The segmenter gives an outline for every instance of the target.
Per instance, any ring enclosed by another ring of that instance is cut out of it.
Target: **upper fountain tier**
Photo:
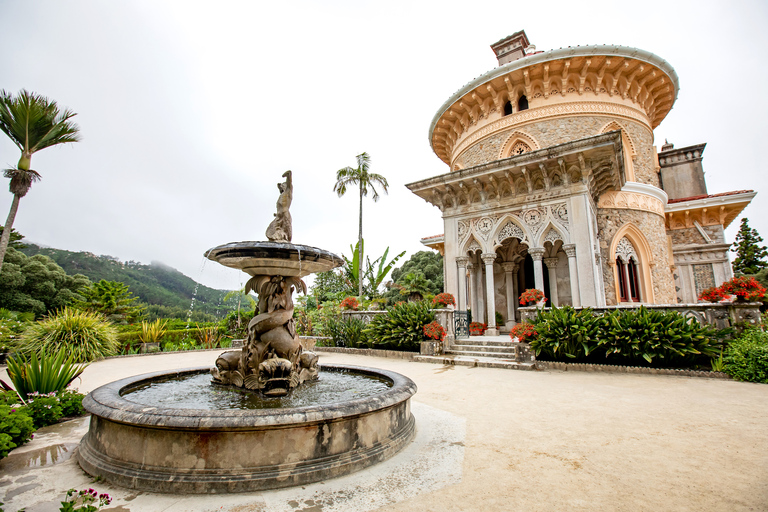
[[[263,241],[245,241],[231,243],[212,248],[205,253],[206,257],[225,266],[242,270],[252,276],[263,275],[291,277],[295,276],[300,278],[310,274],[327,271],[340,266],[344,263],[343,259],[332,253],[324,250],[309,246],[281,242]]]

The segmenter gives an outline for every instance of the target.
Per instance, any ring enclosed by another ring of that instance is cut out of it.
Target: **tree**
[[[33,182],[40,180],[40,174],[30,168],[32,155],[36,152],[52,146],[79,140],[79,127],[69,120],[77,114],[68,109],[61,111],[55,102],[43,96],[23,90],[15,97],[3,89],[0,93],[0,129],[21,149],[21,155],[16,168],[4,169],[4,176],[10,179],[9,189],[14,197],[5,225],[6,229],[0,237],[0,271],[7,249],[20,199],[27,194]]]
[[[51,259],[43,255],[36,255],[29,257],[13,248],[8,248],[6,256],[6,263],[0,272],[0,307],[19,312],[32,312],[37,316],[41,316],[50,311],[61,308],[84,298],[81,293],[91,285],[89,279],[81,274],[67,275],[65,271]]]
[[[768,263],[764,260],[768,255],[768,251],[765,247],[761,245],[763,241],[756,230],[749,227],[747,218],[742,218],[740,227],[735,239],[735,247],[731,250],[738,255],[734,259],[732,265],[734,273],[751,275],[756,274],[761,270],[768,267]]]
[[[368,195],[369,188],[372,193],[372,198],[374,202],[378,201],[379,195],[375,187],[376,184],[380,185],[385,194],[388,192],[388,183],[384,176],[370,172],[370,158],[368,154],[364,152],[356,156],[358,168],[346,167],[337,171],[336,179],[336,183],[333,190],[341,197],[346,193],[348,186],[357,185],[359,189],[359,230],[358,243],[360,247],[360,256],[359,261],[364,261],[363,257],[362,230],[362,204],[363,197]],[[358,295],[362,300],[363,290],[363,283],[361,279],[358,279]]]
[[[311,290],[312,296],[320,303],[330,300],[336,299],[341,300],[342,296],[348,293],[347,279],[346,281],[343,269],[336,269],[319,273],[315,275]]]
[[[8,247],[11,247],[17,250],[26,249],[28,246],[22,242],[24,236],[19,233],[12,227],[11,231]],[[5,229],[0,225],[0,236]]]
[[[409,273],[419,273],[423,275],[428,282],[428,293],[435,295],[442,292],[444,284],[443,271],[443,258],[439,253],[432,251],[419,251],[411,256],[401,267],[392,271],[392,278],[395,283],[401,284],[402,279]]]
[[[355,288],[360,289],[360,282],[362,282],[363,294],[371,298],[379,294],[378,289],[380,285],[389,273],[394,265],[406,252],[402,252],[387,263],[386,259],[388,255],[389,247],[385,250],[384,254],[372,262],[367,257],[365,266],[360,265],[362,249],[364,246],[364,239],[362,243],[358,243],[354,248],[350,246],[352,253],[352,258],[351,260],[344,256],[345,262],[343,269],[343,274],[350,288],[354,290]]]
[[[136,318],[143,312],[143,308],[133,304],[137,299],[130,291],[128,285],[121,282],[109,281],[103,279],[82,292],[84,299],[77,304],[77,307],[86,311],[99,313],[105,316],[108,320],[119,321],[124,321],[129,318]]]

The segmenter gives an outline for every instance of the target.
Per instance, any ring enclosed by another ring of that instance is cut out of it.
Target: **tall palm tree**
[[[358,245],[360,249],[359,259],[362,268],[363,257],[362,228],[362,205],[363,197],[368,195],[368,191],[371,191],[374,202],[379,199],[379,194],[375,187],[376,184],[380,185],[385,194],[388,190],[388,183],[384,176],[370,172],[370,156],[364,152],[356,156],[357,162],[357,168],[346,167],[337,171],[336,179],[337,180],[333,190],[341,197],[346,193],[348,186],[357,185],[359,189],[359,230]],[[358,294],[362,301],[363,289],[363,280],[361,277],[358,284]]]
[[[34,182],[41,179],[40,174],[30,168],[32,155],[38,151],[55,145],[79,141],[79,127],[69,120],[77,114],[68,109],[60,110],[55,102],[41,95],[22,90],[14,97],[3,89],[0,93],[0,129],[21,149],[21,157],[16,167],[3,170],[4,176],[10,179],[9,191],[14,195],[10,211],[0,241],[0,270],[8,246],[12,226],[17,212],[20,199],[25,196]]]

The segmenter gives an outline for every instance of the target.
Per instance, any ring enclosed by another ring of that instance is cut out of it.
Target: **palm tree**
[[[40,174],[30,168],[32,154],[51,146],[79,141],[79,127],[69,120],[77,114],[68,109],[60,110],[55,102],[43,96],[23,90],[15,97],[3,89],[0,93],[0,129],[21,149],[21,157],[16,168],[5,169],[2,174],[10,180],[9,190],[14,196],[9,214],[0,241],[0,270],[6,252],[20,199],[25,196],[34,182],[40,180]]]
[[[346,193],[348,186],[355,185],[359,186],[359,229],[358,246],[360,247],[359,262],[366,261],[363,259],[362,226],[362,204],[363,196],[367,196],[370,188],[374,202],[378,200],[379,195],[374,185],[377,184],[381,186],[384,193],[387,193],[388,185],[386,178],[384,176],[370,172],[370,156],[364,152],[356,156],[358,168],[346,167],[337,171],[336,179],[337,180],[333,190],[341,197]],[[358,295],[362,301],[363,292],[363,279],[358,279]]]

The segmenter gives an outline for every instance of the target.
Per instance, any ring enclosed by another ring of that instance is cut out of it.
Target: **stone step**
[[[501,358],[514,360],[515,356],[514,352],[486,352],[482,351],[460,350],[455,350],[451,349],[446,351],[446,355],[453,355],[471,357]]]
[[[458,352],[471,351],[481,352],[498,353],[510,353],[515,351],[511,344],[494,346],[482,345],[468,345],[462,344],[460,345],[452,345],[450,350]]]
[[[536,370],[535,363],[519,363],[512,360],[507,360],[489,357],[471,357],[447,354],[439,356],[426,356],[418,355],[413,357],[412,361],[448,365],[458,365],[474,367],[495,368],[522,370]]]
[[[454,341],[457,345],[472,346],[478,346],[501,347],[507,347],[515,345],[509,338],[505,341],[493,340],[477,340],[470,338],[462,338]]]

